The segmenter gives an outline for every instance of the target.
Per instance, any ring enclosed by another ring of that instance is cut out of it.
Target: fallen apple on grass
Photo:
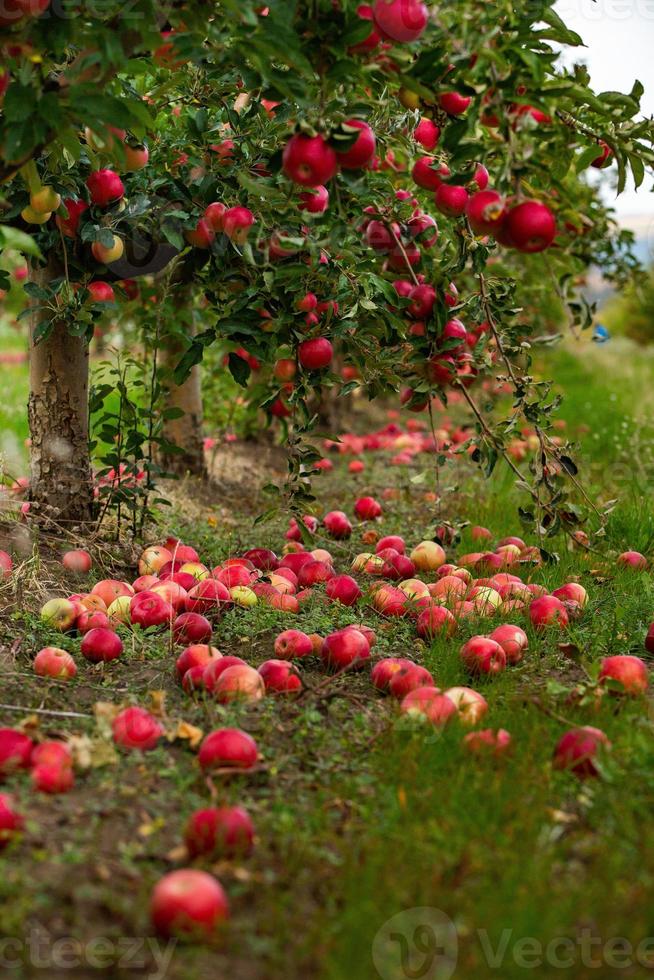
[[[560,628],[565,628],[569,623],[569,619],[568,612],[564,604],[554,596],[546,595],[535,599],[531,603],[529,607],[529,615],[532,625],[537,629],[543,629],[552,626]]]
[[[325,638],[322,647],[321,656],[326,668],[338,671],[355,668],[360,670],[366,661],[370,659],[370,646],[365,636],[356,629],[344,629],[331,634]]]
[[[196,666],[201,666],[204,668],[213,661],[222,659],[222,655],[218,648],[205,644],[194,644],[185,648],[176,660],[176,671],[180,679],[187,671]]]
[[[277,693],[296,693],[302,689],[302,681],[293,665],[287,660],[271,659],[260,665],[258,671],[264,682],[266,692]]]
[[[635,570],[644,570],[648,568],[648,559],[643,555],[635,551],[628,551],[619,555],[615,562],[623,568],[627,568]]]
[[[647,666],[640,658],[630,655],[617,655],[603,659],[600,669],[599,676],[600,683],[614,693],[622,693],[634,696],[642,695],[647,691],[649,684],[649,678]]]
[[[388,690],[391,695],[399,700],[401,700],[414,689],[421,687],[434,687],[434,680],[430,672],[425,668],[409,661],[402,664],[399,670],[393,672],[388,684]]]
[[[86,550],[69,550],[63,555],[62,564],[66,569],[77,574],[85,574],[89,572],[92,566],[92,559],[90,555]]]
[[[13,560],[7,551],[0,551],[0,579],[5,578],[9,578],[12,572],[13,566]]]
[[[72,679],[77,674],[77,667],[73,658],[67,651],[54,647],[46,647],[38,652],[33,662],[33,669],[37,675],[62,680]]]
[[[275,654],[278,659],[289,660],[310,656],[315,653],[312,639],[307,634],[299,630],[291,629],[279,634],[275,640],[274,647]]]
[[[434,725],[444,725],[457,716],[457,709],[453,702],[437,687],[430,685],[426,685],[412,689],[403,699],[400,706],[401,713],[408,716],[425,718]]]
[[[129,600],[129,616],[131,624],[138,626],[143,629],[162,626],[171,624],[175,614],[172,606],[159,594],[149,591],[140,591]]]
[[[214,731],[207,735],[201,744],[198,756],[199,764],[203,770],[209,770],[223,768],[230,768],[248,770],[256,766],[258,758],[258,750],[255,740],[245,732],[239,729],[231,728],[222,728]]]
[[[146,751],[155,748],[164,733],[163,727],[151,713],[141,707],[135,706],[124,709],[113,718],[112,727],[113,740],[118,745],[126,749]]]
[[[208,642],[211,638],[213,631],[211,624],[206,618],[198,613],[191,612],[187,612],[179,615],[174,621],[172,626],[173,638],[176,643],[181,645],[202,644]]]
[[[528,647],[528,638],[525,632],[519,627],[509,624],[505,624],[498,627],[490,634],[490,638],[498,643],[503,649],[506,655],[507,664],[512,665],[516,665],[522,660],[524,653]]]
[[[599,776],[601,769],[601,756],[611,748],[611,744],[605,733],[600,729],[590,726],[583,726],[568,730],[559,740],[554,750],[553,759],[554,768],[568,770],[581,779]]]
[[[150,913],[153,926],[158,934],[167,938],[202,941],[214,937],[219,927],[229,916],[228,900],[220,883],[211,875],[204,871],[192,869],[181,869],[167,873],[156,885],[150,899]]]
[[[443,693],[452,701],[457,709],[459,719],[461,723],[467,726],[472,726],[478,724],[488,711],[488,703],[484,697],[478,692],[473,689],[465,687],[453,687],[448,689]]]
[[[261,700],[265,694],[265,685],[262,675],[256,670],[246,664],[238,664],[223,670],[216,680],[212,693],[219,702],[224,704],[236,701],[249,702],[255,702]]]
[[[383,692],[387,692],[389,688],[390,682],[394,675],[399,672],[402,667],[407,667],[413,665],[411,661],[405,658],[386,658],[377,662],[372,669],[371,674],[371,682],[376,689]]]
[[[19,730],[8,728],[0,728],[0,781],[4,778],[11,775],[21,769],[29,768],[34,745],[33,740]]]
[[[497,758],[504,756],[511,750],[512,740],[510,733],[504,729],[494,731],[490,728],[467,733],[463,739],[463,744],[466,750],[472,754],[480,756],[491,756]]]
[[[85,634],[80,645],[80,650],[83,656],[92,663],[108,662],[119,658],[123,652],[123,644],[121,638],[112,630],[108,628],[94,628]]]
[[[45,603],[41,609],[40,616],[44,624],[61,632],[65,632],[73,628],[80,610],[75,603],[63,598],[53,598]]]
[[[251,853],[254,843],[254,829],[252,821],[246,810],[238,805],[227,807],[212,807],[196,811],[192,814],[187,823],[184,838],[189,855],[193,858],[203,856],[213,859],[244,857]]]
[[[16,810],[12,795],[0,793],[0,850],[4,849],[17,836],[24,826],[24,817]]]
[[[484,636],[476,635],[469,640],[461,647],[460,656],[463,665],[470,675],[493,675],[499,673],[505,669],[507,661],[505,650],[496,641]]]

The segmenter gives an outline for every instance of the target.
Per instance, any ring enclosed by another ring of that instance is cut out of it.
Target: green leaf
[[[241,357],[233,352],[230,352],[228,359],[228,368],[235,381],[242,387],[247,387],[251,371],[249,364]]]

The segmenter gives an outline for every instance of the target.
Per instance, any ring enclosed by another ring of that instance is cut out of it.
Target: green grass
[[[490,631],[494,622],[465,620],[454,639],[420,642],[410,621],[379,618],[366,601],[354,610],[325,603],[320,590],[295,618],[261,605],[250,611],[232,610],[216,623],[214,641],[223,653],[240,655],[255,667],[273,655],[274,636],[290,625],[323,635],[347,623],[365,621],[377,629],[375,656],[410,656],[430,669],[439,687],[473,684],[490,703],[484,726],[510,730],[514,751],[501,760],[470,757],[461,745],[466,730],[457,723],[442,731],[406,725],[393,701],[373,691],[366,670],[327,682],[317,659],[301,664],[309,691],[298,702],[269,698],[250,706],[228,706],[184,695],[173,675],[174,655],[165,636],[124,633],[127,653],[114,664],[93,668],[79,657],[79,639],[46,630],[36,615],[43,598],[84,588],[88,580],[65,577],[50,551],[42,561],[31,558],[0,594],[0,656],[3,704],[22,706],[18,713],[0,707],[0,724],[15,724],[38,709],[79,712],[84,716],[39,715],[37,737],[85,736],[86,762],[70,795],[37,797],[22,774],[6,783],[29,818],[27,833],[0,856],[1,937],[22,936],[37,923],[56,937],[152,938],[147,909],[149,890],[163,873],[188,862],[180,850],[185,820],[194,809],[215,803],[240,803],[250,810],[258,832],[255,851],[248,859],[194,862],[218,876],[230,896],[231,922],[216,947],[179,946],[165,975],[173,980],[201,980],[213,976],[340,980],[458,978],[644,976],[643,962],[623,971],[616,936],[636,946],[650,935],[654,853],[648,829],[654,798],[654,735],[649,701],[590,696],[600,661],[610,653],[642,653],[643,636],[654,614],[652,574],[617,570],[614,555],[628,547],[653,554],[654,536],[648,502],[652,484],[648,459],[633,460],[635,446],[647,441],[651,399],[643,394],[649,364],[632,364],[627,346],[613,353],[557,351],[547,365],[568,395],[562,414],[573,437],[580,435],[582,476],[594,494],[620,498],[608,523],[604,556],[569,550],[564,539],[555,543],[561,562],[527,573],[550,588],[577,578],[589,591],[589,607],[563,633],[527,630],[531,646],[522,663],[491,681],[469,680],[458,661],[459,645],[472,634]],[[386,501],[379,533],[401,533],[412,546],[441,518],[488,526],[495,539],[520,531],[512,476],[500,467],[487,483],[464,461],[440,481],[459,488],[444,495],[442,513],[423,495],[432,482],[412,483],[406,473],[369,454],[365,473],[351,478],[344,458],[316,481],[321,507],[352,510],[355,497],[396,486],[400,497]],[[256,773],[206,780],[186,739],[167,741],[145,757],[109,753],[105,726],[94,717],[97,704],[149,703],[149,692],[164,692],[166,727],[173,733],[181,721],[203,730],[237,724],[257,738],[262,764]],[[265,502],[203,489],[176,504],[153,538],[171,530],[197,546],[208,565],[255,544],[283,548],[285,519],[254,528],[253,515]],[[583,784],[551,767],[552,748],[566,727],[581,724],[600,726],[614,743],[599,780]],[[33,677],[32,655],[46,643],[67,647],[76,657],[80,673],[70,686]],[[133,554],[113,547],[95,555],[105,575],[134,577]],[[333,551],[339,571],[346,571],[354,554],[368,549],[361,524],[347,544],[318,541]],[[467,529],[450,554],[474,550]],[[221,511],[235,521],[206,522]],[[456,968],[444,956],[456,945]],[[18,976],[32,977],[27,961]]]

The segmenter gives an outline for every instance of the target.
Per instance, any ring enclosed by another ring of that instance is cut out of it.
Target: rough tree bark
[[[164,435],[166,440],[182,449],[182,453],[162,453],[162,464],[168,472],[178,475],[190,474],[201,477],[207,477],[202,427],[203,423],[203,408],[201,382],[201,368],[199,364],[194,366],[185,382],[176,386],[172,380],[172,374],[184,351],[185,346],[181,338],[164,338],[162,352],[162,361],[165,371],[163,383],[166,389],[166,408],[180,408],[184,413],[181,417],[166,420],[164,426]],[[178,294],[178,304],[192,303],[192,297],[190,290],[180,290]],[[188,320],[187,334],[189,338],[195,335],[195,327],[192,315]]]
[[[34,334],[39,321],[35,313],[30,320],[30,391],[28,411],[31,440],[31,470],[29,498],[35,515],[54,519],[58,524],[83,523],[93,520],[93,488],[89,444],[88,417],[89,354],[86,339],[69,335],[65,324],[57,323],[48,337],[35,343]],[[51,262],[43,269],[32,271],[35,281],[45,283],[58,273]]]

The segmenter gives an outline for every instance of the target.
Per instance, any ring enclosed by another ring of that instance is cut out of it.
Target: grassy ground
[[[649,702],[605,698],[580,705],[578,692],[607,653],[642,653],[642,639],[654,612],[651,575],[617,571],[611,554],[630,548],[651,552],[653,528],[646,498],[651,490],[649,363],[634,363],[629,347],[556,353],[555,375],[568,394],[562,415],[581,434],[584,478],[598,496],[621,496],[608,528],[605,559],[570,552],[560,543],[561,564],[532,574],[550,588],[576,577],[590,592],[589,608],[563,635],[529,633],[531,647],[523,663],[490,682],[474,682],[491,704],[486,724],[510,730],[515,749],[500,763],[465,755],[458,724],[440,733],[410,730],[399,721],[395,704],[375,693],[366,673],[341,677],[291,703],[268,698],[252,707],[226,707],[184,695],[172,674],[173,654],[164,638],[126,634],[126,656],[108,667],[89,667],[78,655],[78,640],[47,631],[35,616],[43,597],[81,589],[87,581],[63,576],[55,561],[30,559],[0,597],[1,725],[28,721],[39,737],[85,736],[76,786],[70,794],[46,798],[33,794],[24,776],[7,784],[29,818],[27,834],[0,857],[0,935],[37,945],[44,967],[24,945],[8,952],[23,962],[10,976],[164,976],[178,980],[323,977],[327,980],[442,978],[644,976],[654,965],[651,895],[654,884],[654,847],[646,830],[654,801],[654,743]],[[216,947],[167,947],[153,938],[146,909],[151,886],[164,872],[187,863],[180,846],[186,817],[213,799],[247,806],[258,830],[254,855],[241,861],[195,862],[219,876],[233,904],[230,924]],[[468,683],[457,658],[459,646],[469,635],[490,630],[487,622],[465,621],[455,639],[424,644],[407,621],[384,620],[365,603],[357,611],[326,605],[320,592],[293,620],[264,606],[230,612],[216,625],[215,642],[224,654],[238,654],[255,666],[272,656],[274,636],[289,625],[324,635],[347,622],[366,621],[378,630],[377,655],[411,656],[431,669],[440,688]],[[204,731],[237,724],[256,737],[262,757],[258,772],[229,779],[203,777],[187,739],[176,738],[143,757],[109,751],[101,704],[162,704],[168,731],[185,722]],[[285,521],[254,527],[253,518],[265,505],[256,493],[208,491],[191,485],[175,490],[176,507],[162,519],[162,532],[177,532],[211,564],[256,544],[282,549]],[[396,486],[400,496],[385,503],[380,533],[400,533],[413,545],[436,520],[435,506],[402,470],[368,454],[365,473],[351,478],[343,461],[319,480],[321,507],[352,510],[355,497]],[[511,481],[501,470],[486,484],[465,464],[447,481],[460,486],[444,500],[443,516],[487,525],[496,538],[520,531]],[[583,785],[550,767],[553,746],[567,726],[587,723],[604,729],[614,745],[601,781]],[[30,669],[34,653],[49,642],[76,654],[80,674],[70,686],[36,679]],[[133,555],[111,547],[96,554],[103,573],[134,578]],[[360,525],[345,547],[328,542],[341,572],[364,546]],[[82,945],[80,969],[72,971],[55,941],[74,936]],[[309,661],[303,675],[312,689],[326,680],[317,661]],[[90,959],[96,937],[106,937],[105,960],[94,967]],[[452,554],[474,550],[466,531]],[[80,718],[31,713],[35,710],[79,712]]]

